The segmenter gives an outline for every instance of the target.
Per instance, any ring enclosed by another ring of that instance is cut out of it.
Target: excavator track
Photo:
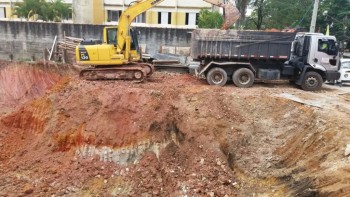
[[[80,71],[80,77],[81,79],[90,80],[131,80],[136,82],[140,82],[144,81],[147,77],[151,76],[155,70],[153,65],[152,64],[142,63],[133,63],[135,64],[130,64],[122,66],[116,67],[94,68],[90,68],[84,69]]]

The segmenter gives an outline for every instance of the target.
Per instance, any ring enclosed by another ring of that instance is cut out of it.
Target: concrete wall
[[[8,21],[0,21],[0,59],[5,59],[26,60],[33,59],[37,60],[43,58],[43,50],[46,48],[51,48],[55,36],[57,35],[59,39],[63,39],[64,31],[67,36],[83,38],[89,38],[102,39],[102,33],[103,25],[70,24],[54,23],[30,22]],[[178,29],[162,28],[136,27],[140,32],[140,44],[146,45],[146,52],[152,54],[159,52],[162,46],[190,47],[191,29]]]

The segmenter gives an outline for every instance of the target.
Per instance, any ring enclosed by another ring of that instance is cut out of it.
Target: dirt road
[[[0,196],[189,196],[347,196],[350,192],[349,157],[345,155],[345,150],[350,141],[350,126],[348,121],[350,110],[350,87],[338,87],[325,85],[320,92],[306,92],[288,84],[256,84],[253,88],[245,89],[236,88],[231,84],[224,87],[209,86],[203,81],[186,74],[155,73],[146,83],[135,83],[124,81],[86,81],[80,80],[66,68],[7,63],[1,62],[0,70]],[[22,73],[20,78],[15,73]]]

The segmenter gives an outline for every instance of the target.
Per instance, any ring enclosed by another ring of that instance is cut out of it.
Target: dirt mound
[[[300,90],[284,85],[277,87],[256,87],[248,90],[231,87],[214,87],[206,85],[205,82],[188,75],[156,73],[147,83],[135,83],[119,81],[83,81],[75,77],[63,78],[43,95],[8,114],[3,115],[0,120],[0,196],[31,194],[37,196],[217,196],[250,196],[254,195],[267,196],[345,196],[349,188],[347,175],[342,178],[334,177],[328,181],[327,177],[340,174],[348,169],[344,164],[341,147],[346,146],[347,124],[341,121],[347,114],[341,113],[334,117],[328,114],[323,110],[275,96],[287,92],[300,95]],[[332,162],[337,162],[337,168],[333,171]],[[312,98],[319,93],[306,93]]]
[[[62,65],[60,69],[57,65],[31,64],[27,63],[13,62],[1,61],[0,64],[0,114],[10,112],[14,108],[26,102],[42,96],[43,94],[60,80],[61,80],[64,75],[68,73],[67,67]]]

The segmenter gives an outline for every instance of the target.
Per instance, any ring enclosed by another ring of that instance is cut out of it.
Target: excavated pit
[[[338,101],[322,108],[309,106],[279,96],[288,93],[306,98],[314,98],[322,94],[334,98],[335,91],[325,89],[317,93],[308,93],[287,85],[272,87],[257,86],[249,89],[241,89],[230,86],[222,87],[210,87],[202,81],[188,75],[157,73],[146,83],[135,83],[120,81],[86,81],[80,80],[65,68],[54,69],[41,66],[8,64],[0,67],[0,75],[2,79],[0,86],[1,109],[6,106],[0,119],[0,196],[24,195],[45,196],[239,196],[347,196],[350,192],[349,158],[344,156],[344,149],[350,140],[349,125],[346,121],[349,114],[346,94],[339,96]],[[346,107],[343,111],[330,114],[329,110],[333,112],[340,106]]]

